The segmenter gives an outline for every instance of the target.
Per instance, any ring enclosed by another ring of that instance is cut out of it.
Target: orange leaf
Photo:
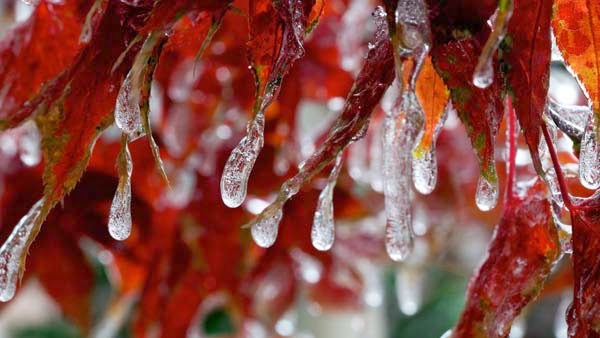
[[[553,26],[558,46],[563,53],[566,63],[576,72],[579,79],[585,87],[591,99],[596,115],[600,114],[600,2],[589,0],[555,0],[554,7]]]

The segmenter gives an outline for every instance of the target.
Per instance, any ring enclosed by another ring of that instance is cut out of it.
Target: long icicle
[[[110,211],[108,225],[109,232],[112,237],[117,240],[124,240],[128,238],[131,232],[132,225],[131,206],[131,177],[133,166],[130,152],[127,145],[129,138],[125,133],[122,137],[121,149],[118,158],[119,183],[113,199]]]
[[[395,25],[391,38],[395,55],[397,83],[400,89],[401,96],[390,110],[386,112],[384,120],[383,163],[383,179],[386,216],[386,248],[389,256],[396,261],[405,260],[413,249],[413,236],[411,216],[411,201],[412,153],[420,134],[423,132],[424,114],[415,93],[416,83],[421,70],[431,46],[431,34],[429,26],[427,4],[422,0],[401,0],[397,3],[394,20],[387,20]],[[405,79],[403,74],[406,57],[412,58],[412,67],[408,80],[408,85],[404,86]]]
[[[335,235],[334,224],[333,201],[333,192],[342,167],[343,152],[340,152],[336,158],[334,167],[331,171],[326,184],[319,196],[316,211],[314,215],[311,233],[311,238],[313,246],[320,251],[325,251],[330,249],[333,244]]]
[[[494,55],[497,50],[507,31],[508,26],[513,10],[513,0],[499,0],[497,9],[489,20],[492,22],[492,30],[484,46],[473,74],[473,84],[480,88],[486,88],[492,84],[494,76],[493,63]]]
[[[253,238],[259,246],[268,247],[274,243],[277,235],[279,223],[282,216],[282,208],[289,199],[296,194],[302,186],[324,167],[332,161],[351,143],[361,138],[367,129],[370,116],[373,110],[394,78],[394,74],[387,71],[394,66],[392,48],[389,40],[387,28],[385,24],[385,12],[382,8],[378,7],[374,14],[376,29],[375,37],[370,48],[364,65],[357,77],[346,101],[344,108],[331,129],[325,142],[304,162],[295,176],[289,179],[282,185],[275,201],[246,226],[251,227]]]

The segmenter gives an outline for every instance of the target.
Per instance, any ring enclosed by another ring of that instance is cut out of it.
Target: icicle
[[[319,196],[316,212],[315,211],[311,233],[312,244],[317,249],[323,251],[329,250],[333,244],[334,240],[334,225],[333,202],[333,193],[342,165],[343,152],[340,152],[336,158],[335,164],[328,178],[326,186],[324,187]]]
[[[580,181],[586,188],[594,190],[600,188],[600,149],[597,143],[597,136],[598,134],[595,127],[594,114],[590,114],[587,125],[583,135],[583,139],[581,143],[579,162],[579,171]]]
[[[413,168],[412,166],[413,182],[416,190],[423,194],[429,194],[434,190],[437,183],[437,163],[435,143],[443,127],[448,115],[448,112],[453,108],[449,101],[442,115],[435,128],[433,138],[430,146],[424,154],[419,154],[417,157],[413,151]]]
[[[27,248],[37,233],[34,229],[41,216],[44,199],[40,199],[37,203],[35,203],[26,215],[22,217],[19,222],[12,231],[5,243],[0,248],[0,301],[5,302],[13,298],[16,291],[17,285],[24,260],[27,253]]]
[[[282,210],[283,204],[279,203],[275,203],[266,208],[251,224],[251,231],[252,237],[257,245],[264,248],[268,248],[274,244],[277,237],[279,224],[283,214]]]
[[[110,211],[108,225],[110,236],[117,240],[124,240],[128,238],[130,234],[132,225],[131,208],[131,177],[133,166],[130,152],[127,145],[128,137],[123,135],[121,150],[118,159],[119,183],[113,199]]]
[[[412,152],[419,132],[422,128],[424,120],[421,108],[414,92],[408,91],[403,93],[402,101],[400,106],[396,105],[392,110],[386,112],[384,123],[384,129],[383,174],[385,205],[387,221],[386,230],[386,248],[389,255],[392,259],[397,261],[405,259],[413,249],[413,236],[411,222],[411,186]]]
[[[132,72],[130,72],[123,82],[118,94],[114,113],[115,115],[115,123],[119,129],[133,137],[137,134],[141,133],[142,125],[138,101],[139,103],[139,89],[134,84]]]
[[[246,197],[248,180],[253,167],[264,143],[264,113],[261,109],[247,127],[247,134],[233,151],[228,159],[222,174],[220,185],[221,191],[221,196],[224,204],[231,208],[235,208],[241,205]]]
[[[425,292],[424,287],[425,277],[425,273],[423,269],[419,267],[407,265],[402,265],[396,273],[396,283],[395,288],[397,300],[400,310],[405,316],[412,316],[418,312],[423,304]]]
[[[553,121],[559,129],[569,136],[580,141],[583,137],[587,122],[592,112],[590,108],[585,106],[564,105],[560,104],[549,98],[548,103],[548,112]]]
[[[488,211],[494,208],[498,201],[498,181],[490,181],[486,178],[484,176],[480,176],[478,182],[476,194],[476,204],[478,208],[482,211]]]
[[[499,0],[499,6],[490,19],[492,31],[488,39],[478,60],[478,62],[473,75],[473,84],[480,88],[487,88],[493,81],[494,74],[493,65],[493,57],[507,31],[508,23],[512,15],[513,9],[513,0]]]

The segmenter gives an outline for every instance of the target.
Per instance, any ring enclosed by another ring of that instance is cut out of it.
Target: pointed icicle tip
[[[127,146],[127,138],[125,138],[118,161],[119,173],[119,183],[113,199],[109,215],[108,228],[111,237],[117,240],[124,240],[128,238],[131,232],[132,225],[131,206],[131,177],[133,166],[131,155]]]

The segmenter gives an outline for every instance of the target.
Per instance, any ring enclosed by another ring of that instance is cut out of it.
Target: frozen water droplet
[[[5,243],[0,248],[0,301],[5,302],[13,298],[16,290],[21,268],[21,264],[29,246],[37,232],[35,229],[40,218],[44,199],[40,199],[37,203],[34,204],[27,214],[22,217],[19,222],[14,228]]]
[[[128,238],[130,234],[132,225],[131,208],[131,177],[133,166],[130,153],[126,142],[124,140],[118,162],[119,170],[119,183],[113,199],[109,215],[108,227],[111,237],[117,240],[124,240]]]
[[[437,180],[437,162],[434,145],[420,157],[417,156],[413,157],[413,182],[416,190],[423,194],[430,194],[435,188]]]
[[[259,215],[251,225],[251,231],[252,237],[257,245],[264,248],[267,248],[271,246],[275,243],[277,237],[279,224],[282,217],[282,207],[278,204],[272,204]]]
[[[494,73],[492,60],[491,58],[481,65],[481,66],[476,68],[473,75],[473,83],[476,87],[484,89],[490,86],[493,82]]]
[[[333,191],[342,166],[342,151],[337,155],[335,164],[330,174],[326,185],[319,195],[316,212],[314,216],[311,234],[312,243],[315,248],[322,251],[329,250],[333,244],[334,240],[334,225],[333,202]]]
[[[593,115],[590,115],[583,137],[580,150],[579,167],[580,183],[587,188],[594,190],[600,188],[600,149],[597,143],[597,132],[595,129]]]
[[[476,203],[479,209],[483,211],[488,211],[492,209],[496,206],[498,199],[498,184],[497,179],[495,182],[491,182],[483,176],[480,176],[478,182],[476,194]]]
[[[220,183],[221,195],[224,204],[231,208],[235,208],[241,205],[246,197],[248,180],[253,167],[263,145],[264,141],[264,114],[261,110],[251,122],[248,127],[247,134],[231,153],[224,168]]]
[[[135,87],[133,78],[134,76],[131,70],[123,82],[118,94],[114,113],[115,117],[115,122],[118,128],[129,135],[134,135],[142,130],[142,123],[140,115],[139,102],[139,88]]]
[[[494,55],[506,33],[509,21],[512,15],[513,7],[513,0],[504,1],[506,7],[497,8],[490,20],[492,24],[492,31],[485,44],[474,71],[473,78],[474,85],[480,88],[486,88],[493,83],[494,72],[493,67],[493,59]]]

